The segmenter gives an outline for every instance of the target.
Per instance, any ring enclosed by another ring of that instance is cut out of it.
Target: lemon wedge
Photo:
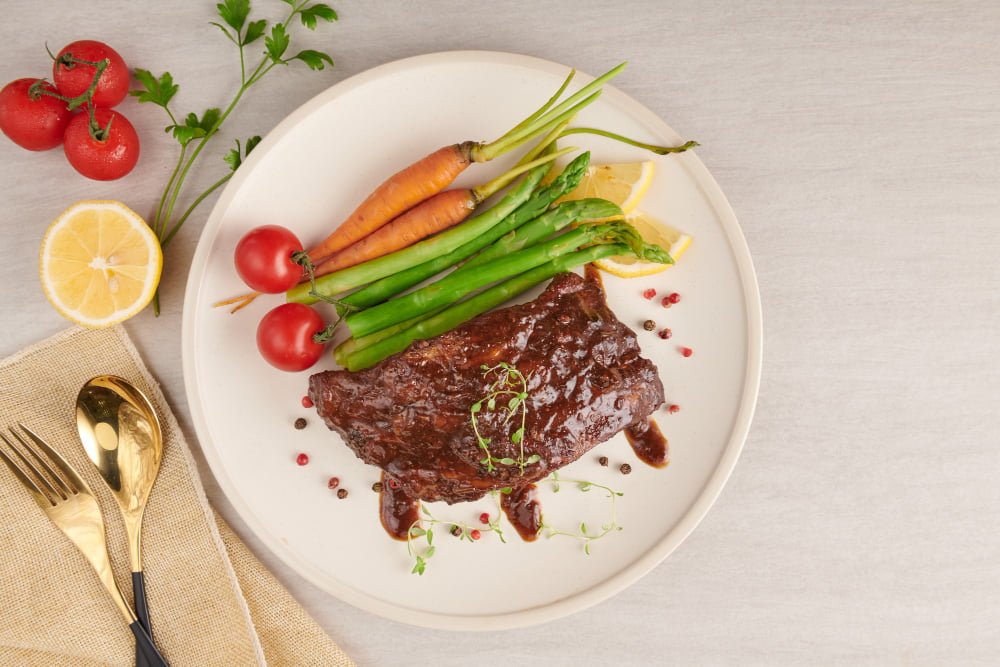
[[[637,206],[649,188],[653,179],[655,162],[651,161],[595,165],[589,166],[576,189],[561,198],[559,202],[587,198],[603,198],[620,206],[625,214],[631,213]]]
[[[692,237],[677,229],[641,212],[635,211],[624,219],[636,228],[645,241],[659,246],[668,252],[675,262],[683,255],[692,242]],[[604,271],[623,278],[629,278],[650,275],[663,271],[672,265],[645,261],[629,256],[615,256],[597,260],[593,263]]]
[[[134,316],[148,304],[156,291],[162,268],[162,252],[156,236],[140,216],[120,202],[88,200],[76,203],[60,215],[45,232],[40,251],[40,278],[45,295],[58,312],[68,319],[89,328],[103,328]]]

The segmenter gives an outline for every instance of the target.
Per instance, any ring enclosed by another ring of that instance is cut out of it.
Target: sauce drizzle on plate
[[[638,458],[652,467],[661,468],[666,467],[669,463],[669,449],[667,440],[660,430],[658,425],[652,418],[645,422],[628,428],[624,431],[627,439]]]

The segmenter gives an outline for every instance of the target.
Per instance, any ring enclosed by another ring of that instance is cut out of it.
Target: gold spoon
[[[148,634],[152,637],[147,606],[141,556],[141,526],[146,503],[157,476],[163,453],[163,443],[160,423],[150,402],[139,390],[122,378],[111,375],[103,375],[90,379],[79,392],[76,405],[77,428],[84,448],[119,504],[123,517],[127,535],[136,615]]]

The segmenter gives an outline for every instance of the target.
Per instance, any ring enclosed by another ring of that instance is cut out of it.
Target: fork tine
[[[41,438],[22,423],[18,423],[19,427],[28,434],[31,439],[47,454],[49,458],[63,473],[68,484],[61,478],[60,481],[66,484],[68,491],[74,495],[83,491],[89,491],[89,488],[76,472],[60,454],[53,449]]]
[[[65,490],[65,485],[46,460],[38,452],[38,451],[27,442],[11,426],[9,429],[13,436],[20,444],[43,469],[48,476],[44,475],[31,461],[27,460],[21,451],[15,448],[15,450],[21,458],[33,471],[38,476],[39,480],[47,486],[51,492],[60,497],[57,500],[66,500],[69,496]]]
[[[42,491],[33,479],[21,469],[21,468],[0,446],[0,456],[11,471],[39,500],[43,499],[51,506],[57,505],[48,494]],[[0,437],[8,447],[17,452],[10,441],[0,431]],[[20,458],[24,458],[18,452]]]

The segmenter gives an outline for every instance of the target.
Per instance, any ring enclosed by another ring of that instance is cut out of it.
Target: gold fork
[[[28,439],[23,438],[12,426],[9,430],[18,447],[0,431],[0,437],[9,449],[9,454],[0,446],[0,456],[13,473],[28,490],[36,502],[54,524],[71,540],[92,566],[134,635],[140,652],[148,665],[166,667],[167,664],[138,620],[114,579],[107,549],[104,523],[99,505],[88,485],[64,459],[37,435],[23,424],[17,424]]]

